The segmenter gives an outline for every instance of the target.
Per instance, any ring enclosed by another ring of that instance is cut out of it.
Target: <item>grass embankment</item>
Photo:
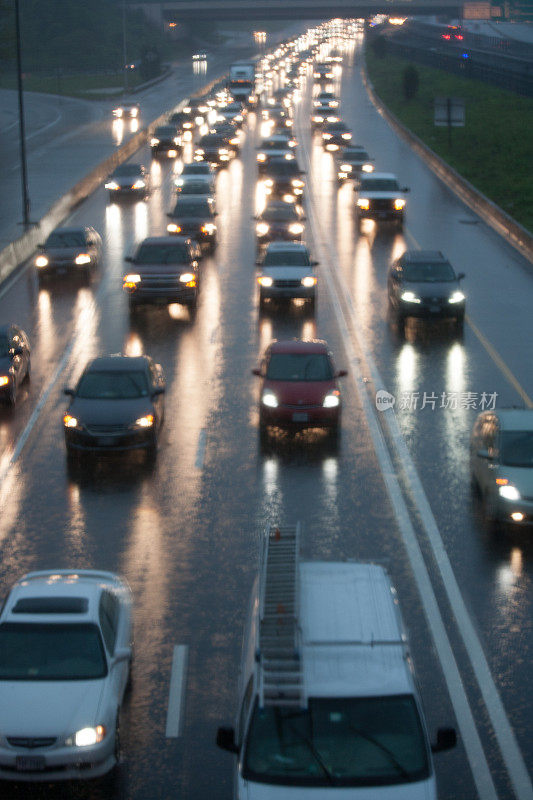
[[[25,91],[30,91],[65,95],[90,99],[102,99],[123,93],[123,76],[121,72],[116,74],[102,74],[58,75],[45,76],[28,74],[24,76],[23,85]],[[7,89],[17,89],[16,75],[4,75],[0,77],[0,88]],[[128,75],[128,85],[130,89],[144,82],[137,71],[133,70]]]
[[[460,174],[528,230],[533,231],[533,110],[533,99],[520,96],[474,80],[464,79],[441,70],[415,64],[419,77],[419,85],[416,97],[409,101],[404,99],[402,88],[402,72],[410,62],[388,55],[379,59],[368,46],[366,52],[367,72],[376,92],[385,104],[402,122]],[[465,99],[466,123],[465,128],[453,128],[449,147],[447,128],[436,128],[433,123],[433,104],[435,96],[461,97]]]

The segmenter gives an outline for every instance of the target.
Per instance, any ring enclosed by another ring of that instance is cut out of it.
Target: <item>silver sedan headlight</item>
[[[101,743],[106,735],[106,728],[102,725],[98,725],[93,727],[86,727],[81,729],[65,740],[65,744],[68,746],[85,747]]]

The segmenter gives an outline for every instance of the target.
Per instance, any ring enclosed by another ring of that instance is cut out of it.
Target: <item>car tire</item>
[[[487,492],[484,492],[481,499],[483,520],[489,532],[494,533],[498,527],[498,520],[496,504],[493,499],[489,496]]]
[[[461,335],[463,333],[464,329],[464,316],[462,315],[458,317],[457,317],[455,321],[455,329],[457,333],[457,334]]]

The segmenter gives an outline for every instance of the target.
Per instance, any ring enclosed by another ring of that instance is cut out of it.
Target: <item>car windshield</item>
[[[156,244],[152,245],[148,244],[141,245],[135,257],[135,264],[141,264],[151,265],[160,264],[180,264],[189,263],[190,259],[190,255],[188,247],[182,243],[167,243],[163,244]]]
[[[140,165],[136,164],[123,164],[117,168],[113,174],[118,177],[123,176],[134,176],[140,174],[141,170]]]
[[[305,250],[300,250],[294,251],[288,250],[286,251],[267,251],[263,264],[264,267],[282,266],[310,266],[309,256]]]
[[[347,132],[348,130],[347,126],[342,122],[339,122],[335,123],[328,124],[325,131],[334,132]]]
[[[267,379],[286,381],[324,381],[333,379],[333,372],[330,360],[326,354],[322,353],[273,353],[270,358],[266,375]]]
[[[501,435],[501,463],[506,466],[516,467],[533,468],[533,431],[504,431]]]
[[[408,264],[403,267],[404,280],[410,282],[441,282],[456,281],[456,276],[454,270],[448,262],[427,262],[425,263],[418,263]]]
[[[359,151],[347,153],[345,151],[340,157],[342,161],[353,162],[357,162],[368,161],[369,159],[368,153],[361,150]]]
[[[94,370],[86,373],[82,376],[76,392],[76,396],[83,399],[106,400],[117,400],[134,399],[148,396],[148,385],[145,373],[139,370],[135,371],[117,370],[118,371],[104,370],[100,371]]]
[[[210,185],[208,181],[185,181],[178,192],[182,195],[195,195],[208,194],[212,191]]]
[[[69,624],[47,623],[5,623],[0,626],[0,681],[53,681],[101,679],[107,675],[107,666],[100,633],[96,625],[87,623]]]
[[[277,161],[269,165],[267,176],[282,177],[296,177],[300,175],[300,171],[296,162],[292,162],[284,159],[281,161]]]
[[[45,246],[48,247],[69,248],[80,247],[84,247],[86,243],[84,234],[80,230],[79,232],[73,231],[67,231],[63,232],[55,232],[51,234],[46,241]]]
[[[377,178],[373,179],[364,180],[361,185],[361,192],[370,191],[383,191],[398,192],[400,189],[397,181],[393,179]]]
[[[155,136],[161,138],[174,138],[176,135],[176,129],[168,126],[160,127],[155,129]]]
[[[294,206],[287,203],[286,204],[266,208],[261,215],[261,219],[268,221],[287,220],[287,221],[298,220],[298,215],[294,208]]]
[[[211,147],[221,147],[227,143],[224,137],[217,134],[208,134],[200,139],[199,146],[201,148],[206,146]]]
[[[212,216],[212,209],[208,202],[194,201],[189,200],[189,198],[182,198],[180,197],[176,203],[173,213],[174,216],[205,217]]]
[[[243,776],[245,780],[296,786],[379,786],[419,781],[429,776],[429,766],[425,739],[418,711],[413,697],[409,695],[356,698],[310,698],[307,710],[272,706],[261,709],[256,704],[250,724],[244,753]]]
[[[184,165],[181,175],[183,176],[188,175],[211,175],[211,171],[208,164],[189,163]]]
[[[261,144],[260,150],[268,150],[289,149],[288,140],[284,139],[278,140],[271,139],[269,140],[264,140]]]

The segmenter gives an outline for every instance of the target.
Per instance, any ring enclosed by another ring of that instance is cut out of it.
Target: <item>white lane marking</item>
[[[38,135],[42,134],[48,130],[52,127],[56,125],[61,118],[62,114],[58,113],[55,119],[46,125],[34,131],[30,134],[26,135],[26,142]],[[20,170],[20,163],[17,162],[12,166],[10,171]]]
[[[173,653],[166,725],[166,738],[177,738],[181,735],[183,711],[185,704],[185,696],[186,678],[188,662],[188,645],[175,645]]]
[[[205,427],[200,430],[199,436],[196,454],[195,463],[195,468],[200,470],[203,469],[204,460],[205,456],[206,444],[207,433]]]
[[[367,393],[357,357],[352,346],[349,328],[333,278],[333,272],[328,258],[336,258],[335,253],[327,253],[321,241],[315,239],[317,248],[320,252],[322,265],[329,274],[327,284],[352,367],[355,388],[362,404],[384,480],[411,565],[424,610],[437,652],[479,796],[484,800],[497,800],[497,794],[458,667],[442,618],[430,579],[391,458],[375,413]],[[308,212],[312,218],[314,230],[321,231],[313,202],[308,202]],[[310,160],[306,149],[304,149],[307,171],[311,175]],[[343,287],[345,294],[348,299],[347,289]],[[366,349],[361,349],[366,355]]]

